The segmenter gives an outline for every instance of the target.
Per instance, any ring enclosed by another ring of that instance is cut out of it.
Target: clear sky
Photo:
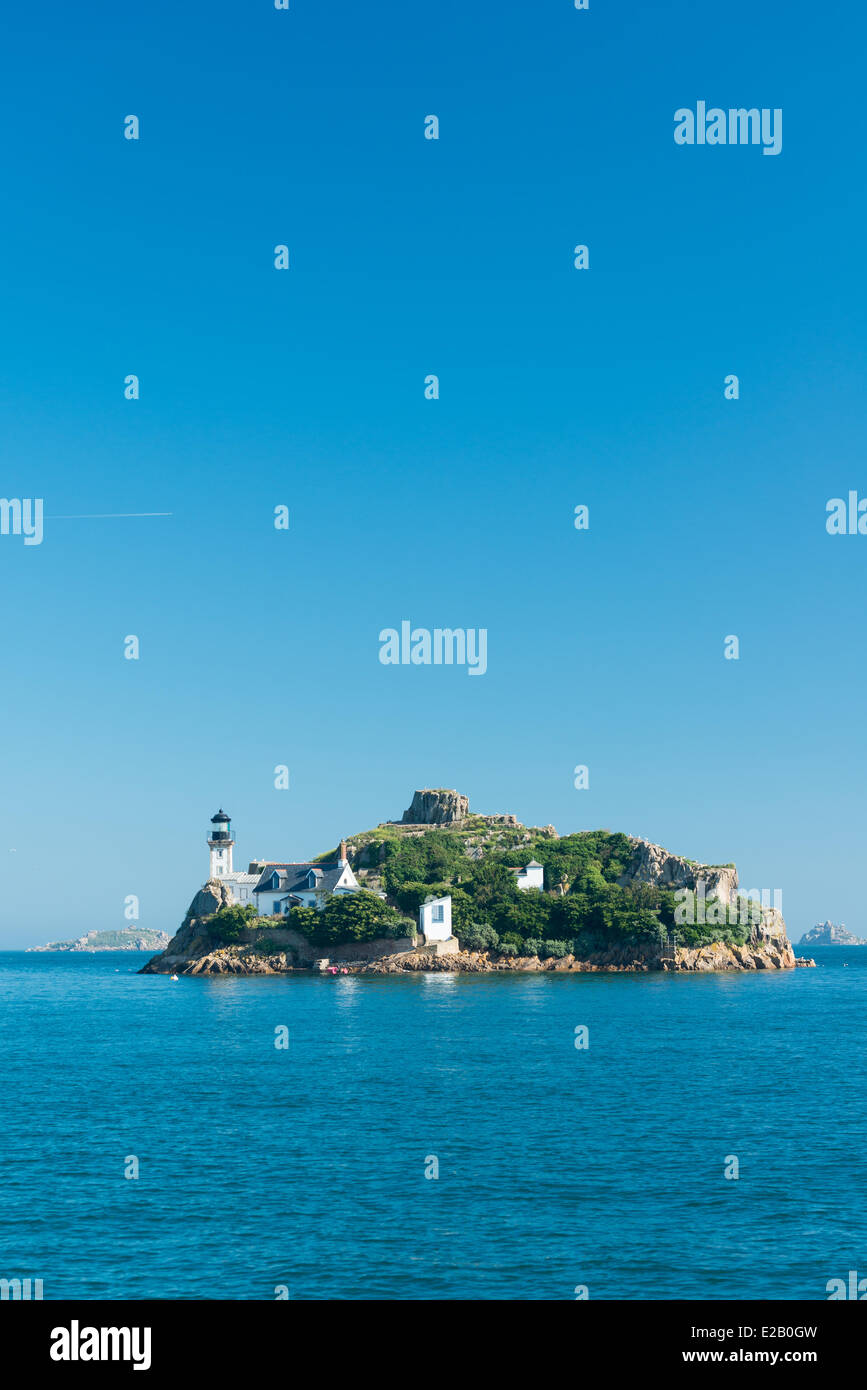
[[[122,925],[125,895],[141,897],[141,925],[173,931],[207,871],[206,826],[219,804],[235,819],[238,857],[304,858],[405,809],[415,787],[446,785],[468,793],[472,807],[567,831],[604,826],[644,835],[692,859],[737,862],[745,887],[780,888],[792,937],[828,916],[867,936],[861,876],[865,832],[864,589],[867,537],[826,535],[825,501],[867,487],[865,466],[863,18],[854,4],[740,0],[721,6],[557,0],[295,1],[282,13],[267,0],[155,0],[139,5],[52,2],[6,11],[1,51],[0,416],[3,497],[45,499],[44,543],[0,535],[3,622],[0,946],[16,947]],[[697,104],[783,108],[783,151],[674,144],[674,111]],[[406,619],[419,627],[487,628],[488,670],[380,664],[379,632]],[[65,519],[96,513],[163,513],[164,517]],[[740,400],[723,399],[726,374],[740,376]],[[573,269],[577,243],[590,246],[590,270]],[[274,246],[286,243],[291,269],[274,270]],[[124,378],[139,375],[141,399],[124,399]],[[723,659],[727,635],[740,637],[740,660]],[[124,139],[126,115],[140,117],[140,140]],[[589,790],[573,788],[575,765],[589,766]],[[572,524],[579,503],[591,507],[588,532]],[[290,789],[274,789],[276,765],[289,765]],[[428,114],[440,117],[439,141],[423,138]],[[424,399],[429,373],[440,376],[440,400]],[[140,660],[124,659],[126,636],[140,638]],[[277,505],[289,507],[289,531],[273,528]]]

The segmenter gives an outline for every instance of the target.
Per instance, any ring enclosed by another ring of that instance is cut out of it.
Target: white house
[[[523,891],[531,889],[544,890],[544,867],[537,861],[533,860],[524,869],[518,868],[511,871],[516,873],[516,886]]]
[[[341,842],[337,864],[329,865],[306,863],[272,863],[254,860],[246,873],[233,870],[233,850],[235,842],[230,817],[221,809],[212,818],[208,841],[210,853],[209,877],[219,880],[229,891],[233,903],[255,906],[259,916],[270,916],[287,912],[295,905],[310,905],[321,909],[330,894],[343,894],[358,891],[359,886],[347,859],[345,841]]]
[[[282,915],[296,906],[310,906],[321,910],[331,895],[343,896],[359,891],[359,886],[346,857],[345,841],[341,843],[337,864],[291,863],[269,863],[264,866],[254,890],[258,913],[262,916]]]
[[[452,936],[452,901],[451,896],[431,898],[421,905],[419,911],[419,929],[426,944],[450,940]]]
[[[260,876],[257,872],[253,874],[238,872],[222,876],[221,881],[226,884],[231,894],[233,902],[238,903],[243,906],[255,905],[254,890]]]

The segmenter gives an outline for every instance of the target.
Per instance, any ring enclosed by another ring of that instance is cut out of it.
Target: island
[[[93,930],[74,940],[55,942],[40,946],[25,948],[29,951],[40,952],[70,951],[77,952],[116,951],[149,951],[160,950],[167,946],[170,939],[167,933],[158,930],[135,928],[125,928],[111,931],[99,931]]]
[[[527,827],[512,814],[471,814],[467,797],[449,788],[417,790],[401,820],[382,822],[308,862],[252,860],[244,873],[233,869],[234,830],[222,807],[210,820],[210,877],[196,893],[177,933],[141,973],[179,975],[268,975],[312,970],[324,974],[399,974],[422,971],[506,972],[517,971],[743,971],[788,969],[814,962],[795,958],[780,911],[759,896],[742,893],[734,864],[707,865],[673,854],[643,838],[603,829],[559,836],[552,825]]]
[[[814,946],[839,945],[854,946],[867,945],[867,940],[859,937],[847,930],[844,925],[836,925],[827,921],[813,927],[802,936],[798,945],[803,946]]]

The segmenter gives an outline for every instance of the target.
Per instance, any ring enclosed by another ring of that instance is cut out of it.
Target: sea
[[[829,1280],[867,1274],[867,947],[813,948],[817,969],[710,975],[551,974],[179,978],[138,974],[146,954],[0,953],[0,1278],[41,1278],[44,1299],[548,1300],[827,1299]]]

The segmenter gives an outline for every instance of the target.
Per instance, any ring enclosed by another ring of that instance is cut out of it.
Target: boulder
[[[440,789],[422,789],[415,791],[410,806],[403,814],[402,823],[418,825],[440,825],[458,823],[470,812],[468,798],[454,790]]]
[[[205,885],[196,893],[187,911],[186,916],[188,920],[205,918],[212,915],[220,909],[231,905],[232,899],[229,889],[224,883],[216,879],[209,879]]]

